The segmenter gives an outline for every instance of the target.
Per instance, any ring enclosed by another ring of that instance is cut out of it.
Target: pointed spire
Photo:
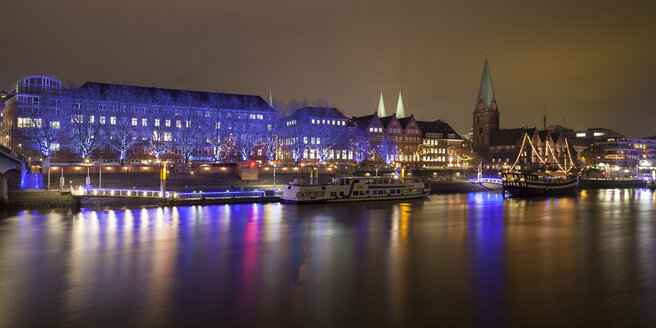
[[[490,110],[495,97],[492,82],[491,76],[488,64],[487,55],[486,51],[486,57],[483,69],[479,90],[477,102],[482,100],[484,105],[487,110]]]
[[[380,97],[377,114],[380,117],[385,117],[386,115],[384,104],[382,90],[382,86],[380,89]]]
[[[269,106],[273,108],[272,92],[270,87],[269,93],[269,97],[268,102]]]
[[[405,113],[402,97],[401,91],[401,87],[399,87],[399,93],[397,107],[396,111],[396,115],[397,119],[404,118],[406,114]]]

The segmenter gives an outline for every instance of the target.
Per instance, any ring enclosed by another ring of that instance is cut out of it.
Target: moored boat
[[[565,142],[567,149],[565,156],[562,156],[562,163],[556,155],[547,138],[542,151],[538,151],[527,134],[525,133],[521,148],[515,161],[508,171],[504,171],[502,178],[503,194],[508,193],[513,196],[517,197],[562,195],[575,193],[577,189],[579,180],[578,170],[575,165],[569,150],[570,148],[566,138]],[[531,157],[535,156],[540,164],[541,168],[534,170],[530,170]],[[521,166],[517,165],[524,157],[525,169],[521,171]],[[545,155],[543,159],[540,153]]]
[[[399,200],[421,198],[427,196],[430,190],[426,188],[423,182],[416,178],[372,177],[342,177],[333,179],[332,183],[326,184],[307,184],[297,181],[291,182],[283,187],[281,200],[284,202],[293,203],[317,203],[340,202],[387,200]]]
[[[571,194],[575,193],[578,186],[579,176],[578,174],[559,172],[548,172],[524,173],[503,173],[503,193],[508,193],[513,196],[521,197],[526,196],[547,196]]]

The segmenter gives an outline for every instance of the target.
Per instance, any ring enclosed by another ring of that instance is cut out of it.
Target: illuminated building
[[[39,158],[41,154],[30,146],[30,136],[48,119],[53,127],[67,131],[54,146],[52,158],[59,161],[79,160],[81,156],[62,151],[69,135],[68,127],[70,122],[97,126],[97,133],[90,137],[104,140],[90,155],[94,158],[102,156],[104,162],[118,162],[118,155],[112,145],[117,139],[113,132],[119,126],[130,127],[130,138],[137,143],[130,148],[126,161],[130,163],[139,163],[153,156],[147,140],[156,138],[166,144],[163,154],[172,161],[183,161],[186,132],[202,127],[202,132],[210,136],[214,130],[227,129],[227,135],[235,140],[245,131],[264,131],[271,128],[276,112],[260,96],[169,89],[91,82],[87,82],[77,88],[62,88],[62,82],[49,76],[28,76],[15,83],[3,101],[3,122],[0,134],[2,144],[32,158]],[[212,145],[201,140],[194,146],[192,157],[196,159],[211,160],[213,151]]]

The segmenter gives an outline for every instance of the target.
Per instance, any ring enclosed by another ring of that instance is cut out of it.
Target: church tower
[[[486,57],[484,65],[478,94],[473,115],[473,138],[472,142],[475,150],[481,150],[490,145],[491,138],[499,129],[499,114],[495,98],[488,62]]]

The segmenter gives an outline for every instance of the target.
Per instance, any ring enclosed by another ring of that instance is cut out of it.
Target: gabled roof
[[[410,117],[406,117],[399,119],[398,120],[403,128],[405,129],[410,121],[414,119],[414,117],[412,114]]]
[[[485,61],[481,78],[478,95],[477,101],[482,100],[485,107],[489,110],[495,97],[492,82],[491,76],[488,64],[487,57]]]
[[[336,118],[345,119],[346,117],[338,109],[329,107],[304,107],[296,110],[289,116],[293,117],[304,116],[310,117],[327,118]]]
[[[154,99],[157,94],[163,94],[170,97],[173,100],[181,100],[188,96],[194,97],[197,101],[204,102],[208,102],[212,99],[221,101],[224,109],[242,109],[247,110],[249,109],[274,112],[275,110],[266,103],[260,96],[198,91],[183,90],[127,85],[93,82],[87,82],[77,89],[81,91],[96,88],[102,97],[106,99],[110,97],[111,88],[116,87],[121,87],[126,88],[128,92],[139,97]]]
[[[520,145],[525,134],[528,133],[530,137],[535,133],[536,129],[534,128],[527,129],[523,128],[517,128],[513,129],[502,129],[496,132],[492,137],[490,142],[490,146],[511,146]]]
[[[369,115],[358,117],[352,117],[351,121],[353,122],[353,125],[358,126],[366,126],[370,124],[372,120],[377,117],[376,113]]]
[[[388,126],[395,116],[396,115],[391,115],[384,117],[380,118],[381,121],[384,127],[387,128]]]
[[[460,135],[447,123],[441,120],[437,120],[432,122],[424,121],[417,121],[417,125],[418,125],[422,132],[422,137],[427,137],[426,134],[429,133],[442,133],[443,138],[454,139],[462,139]],[[448,138],[448,134],[453,134],[456,136],[453,138]]]

